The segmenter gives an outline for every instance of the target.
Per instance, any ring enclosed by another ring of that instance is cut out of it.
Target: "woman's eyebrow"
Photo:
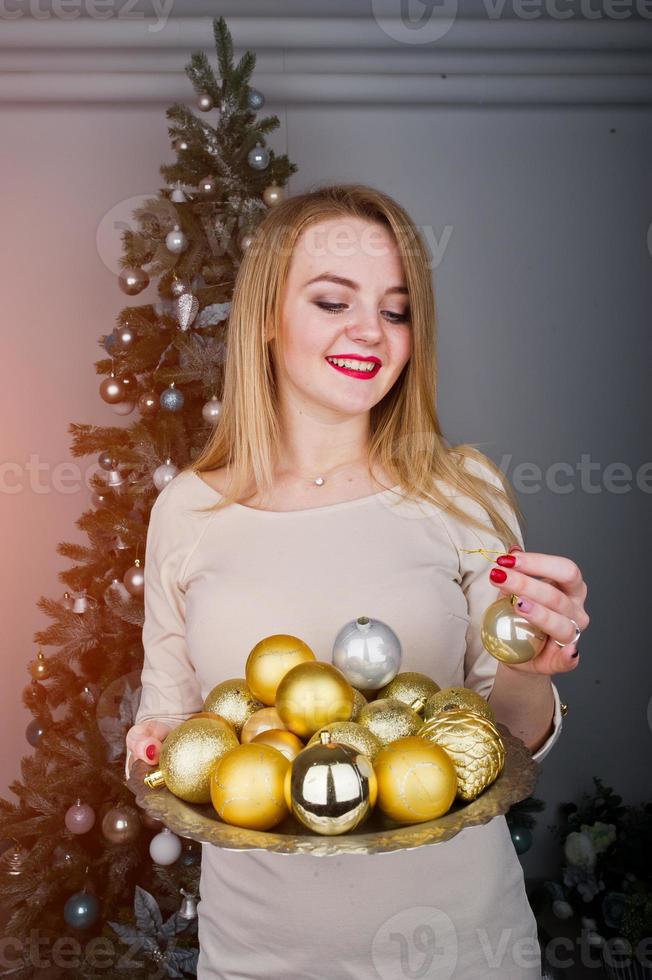
[[[305,283],[304,288],[317,281],[324,280],[345,286],[354,290],[359,290],[359,284],[352,280],[335,274],[326,272],[318,275]],[[404,285],[399,285],[387,288],[386,293],[408,295],[408,288]]]

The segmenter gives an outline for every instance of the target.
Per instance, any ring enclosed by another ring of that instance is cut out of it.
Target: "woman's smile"
[[[325,359],[334,369],[351,377],[359,379],[368,379],[376,376],[380,369],[381,363],[378,358],[373,358],[365,359],[358,356],[338,357],[327,357]],[[355,367],[356,362],[360,364],[359,368]]]

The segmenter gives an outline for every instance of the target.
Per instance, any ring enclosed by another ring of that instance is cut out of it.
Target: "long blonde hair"
[[[301,233],[312,224],[335,217],[354,217],[381,224],[393,234],[403,265],[409,297],[412,344],[411,356],[392,388],[370,412],[369,468],[379,463],[407,498],[428,500],[473,527],[486,530],[487,524],[458,507],[436,484],[441,480],[485,509],[496,532],[506,548],[515,542],[514,533],[499,511],[507,502],[522,521],[516,495],[498,467],[472,444],[446,445],[436,410],[437,380],[435,302],[428,254],[420,233],[407,212],[387,194],[363,184],[338,184],[317,188],[287,199],[269,210],[257,227],[238,269],[230,308],[221,415],[201,454],[185,469],[199,473],[226,466],[230,483],[212,506],[201,510],[218,510],[240,500],[252,484],[265,494],[271,491],[276,447],[280,441],[275,372],[268,336],[280,337],[282,301],[294,247]],[[471,472],[464,464],[472,459],[489,470],[496,482]]]

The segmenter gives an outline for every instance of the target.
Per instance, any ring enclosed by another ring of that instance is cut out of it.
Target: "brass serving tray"
[[[144,776],[153,769],[142,761],[136,759],[131,768],[128,784],[135,796],[137,805],[180,836],[231,850],[264,850],[284,854],[300,853],[324,856],[347,853],[366,854],[409,849],[450,839],[466,827],[485,824],[498,815],[505,814],[513,804],[531,795],[537,781],[538,767],[526,745],[499,722],[498,727],[505,746],[505,763],[500,776],[473,801],[466,803],[457,799],[446,814],[434,820],[409,825],[399,824],[384,815],[377,805],[358,830],[331,836],[313,834],[291,815],[269,831],[256,831],[231,825],[220,820],[211,804],[202,805],[190,804],[178,798],[165,788],[149,789],[143,782]]]

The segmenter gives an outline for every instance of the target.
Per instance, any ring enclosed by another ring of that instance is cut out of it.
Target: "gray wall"
[[[225,12],[240,55],[246,46],[260,52],[254,82],[267,96],[266,110],[282,120],[270,143],[300,167],[288,186],[292,194],[323,180],[363,181],[393,193],[441,248],[433,264],[440,332],[440,413],[449,439],[474,441],[503,468],[516,488],[527,518],[527,549],[568,556],[579,562],[588,583],[590,624],[576,671],[554,678],[569,709],[561,739],[542,767],[536,794],[546,801],[532,850],[522,858],[527,873],[546,874],[556,849],[547,831],[558,802],[574,798],[598,774],[631,802],[649,792],[650,680],[647,627],[650,534],[649,313],[652,298],[650,84],[641,73],[651,25],[602,19],[590,32],[581,18],[527,22],[514,15],[489,24],[466,18],[482,5],[461,11],[441,40],[425,44],[381,30],[369,4],[345,5],[360,19],[343,24],[334,5],[326,25],[312,21],[325,7],[303,2],[301,22],[242,16],[259,12],[242,0],[236,6],[186,7],[155,33],[132,21],[23,19],[1,24],[0,124],[2,133],[4,382],[0,390],[4,427],[2,499],[4,663],[0,794],[18,773],[28,715],[19,703],[35,631],[50,622],[34,606],[39,595],[61,596],[57,572],[70,564],[54,552],[59,540],[87,541],[73,524],[89,500],[84,487],[67,494],[56,480],[55,466],[70,461],[68,422],[123,424],[97,395],[97,337],[110,329],[126,298],[117,289],[110,253],[120,254],[111,209],[128,219],[130,197],[158,192],[160,163],[172,161],[163,109],[176,98],[195,102],[182,66],[201,43],[211,52],[210,23],[186,15]],[[40,487],[29,474],[30,458],[47,464]],[[614,463],[631,467],[628,490],[609,468]],[[523,479],[517,467],[525,462],[539,468],[539,479]],[[553,467],[567,463],[564,490],[555,488]],[[636,485],[636,471],[647,463],[647,484]],[[83,476],[93,459],[72,461]],[[577,468],[591,462],[590,480]]]

